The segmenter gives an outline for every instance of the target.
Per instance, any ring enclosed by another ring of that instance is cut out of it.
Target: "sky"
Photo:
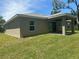
[[[0,0],[0,16],[4,16],[3,17],[6,21],[10,19],[10,18],[16,14],[22,14],[33,13],[46,15],[50,15],[50,13],[52,8],[52,4],[51,1],[53,0]],[[66,10],[62,11],[62,12],[66,12],[70,10],[64,9]],[[73,5],[72,3],[73,7],[76,7]],[[66,0],[63,1],[66,2]]]

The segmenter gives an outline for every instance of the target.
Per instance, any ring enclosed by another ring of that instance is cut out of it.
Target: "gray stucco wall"
[[[20,25],[19,27],[20,23],[20,19],[17,18],[15,19],[10,22],[6,24],[5,25],[5,30],[6,28],[5,34],[7,34],[15,37],[19,37],[20,39]]]
[[[48,21],[42,20],[43,19],[39,20],[41,19],[29,18],[21,18],[22,20],[21,21],[21,25],[20,23],[21,29],[20,30],[21,32],[21,36],[29,36],[34,35],[41,34],[44,33],[42,34],[47,33],[49,32],[48,24]],[[35,21],[35,31],[30,31],[29,28],[29,22],[31,21]]]
[[[20,38],[20,28],[17,28],[13,29],[7,29],[5,33],[5,34],[9,34],[8,35]]]

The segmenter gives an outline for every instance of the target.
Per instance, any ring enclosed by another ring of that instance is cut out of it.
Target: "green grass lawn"
[[[4,34],[0,34],[0,59],[79,59],[79,32],[77,33],[72,35],[66,36],[59,35],[55,34],[45,34],[31,37],[19,39],[14,37],[9,36]]]

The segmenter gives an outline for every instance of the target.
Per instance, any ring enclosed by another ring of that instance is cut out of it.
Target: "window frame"
[[[29,21],[29,30],[30,32],[34,32],[35,31],[35,21]],[[34,27],[32,30],[31,31],[31,27]],[[34,23],[31,23],[32,22]]]

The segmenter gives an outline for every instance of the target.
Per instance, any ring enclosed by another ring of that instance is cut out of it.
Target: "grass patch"
[[[55,34],[47,34],[35,36],[26,38],[22,39],[24,38],[20,39],[13,37],[3,34],[0,34],[0,59],[79,59],[79,32],[76,32],[78,33],[72,35],[66,36],[59,35]]]

